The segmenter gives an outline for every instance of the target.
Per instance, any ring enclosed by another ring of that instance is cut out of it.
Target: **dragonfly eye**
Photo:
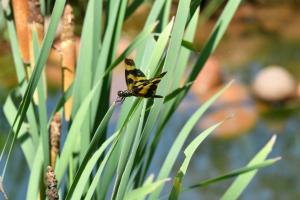
[[[136,65],[135,64],[133,60],[128,58],[125,58],[125,64],[132,66]]]
[[[119,97],[120,97],[124,96],[124,92],[122,91],[118,91],[118,93],[117,93]]]

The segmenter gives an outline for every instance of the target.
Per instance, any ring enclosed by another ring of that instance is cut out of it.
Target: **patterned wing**
[[[149,97],[156,98],[161,98],[163,97],[159,95],[155,95],[157,87],[162,78],[166,73],[166,72],[163,73],[159,75],[159,76],[152,79],[141,82],[142,81],[137,82],[133,87],[133,91],[136,96],[139,96],[149,98]]]
[[[125,78],[128,90],[132,90],[134,85],[137,83],[141,83],[147,81],[145,74],[140,70],[135,67],[135,64],[133,60],[131,59],[126,58],[125,61]]]

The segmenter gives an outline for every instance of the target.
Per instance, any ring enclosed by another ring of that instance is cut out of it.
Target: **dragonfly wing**
[[[145,74],[140,70],[135,67],[135,64],[133,60],[131,59],[127,59],[126,57],[125,62],[125,78],[128,90],[132,90],[134,85],[139,82],[147,80]]]

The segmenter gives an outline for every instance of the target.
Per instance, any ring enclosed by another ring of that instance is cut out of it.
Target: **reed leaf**
[[[223,200],[228,200],[237,199],[247,186],[253,178],[257,172],[257,170],[253,170],[253,171],[247,173],[239,176],[237,178],[231,185],[224,194],[221,198]],[[267,157],[271,151],[275,143],[276,139],[276,135],[273,135],[271,139],[268,142],[254,157],[248,164],[247,167],[258,164],[264,162]]]
[[[209,134],[210,134],[224,122],[225,121],[222,121],[212,126],[205,130],[200,134],[189,144],[185,150],[184,149],[185,158],[182,164],[173,181],[172,191],[171,192],[169,196],[169,199],[175,200],[178,199],[181,191],[182,183],[183,179],[186,174],[188,167],[192,157],[196,150],[199,146],[206,138]]]

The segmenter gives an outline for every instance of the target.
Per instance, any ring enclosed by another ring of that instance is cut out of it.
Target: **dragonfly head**
[[[126,90],[122,91],[118,91],[117,95],[118,93],[118,97],[117,102],[123,102],[124,101],[126,97],[131,96],[132,96],[132,93],[130,91]]]
[[[122,91],[118,91],[118,93],[117,93],[119,97],[126,97],[130,96],[129,92],[126,90]]]
[[[133,60],[129,58],[125,58],[125,61],[124,61],[126,65],[132,66],[136,65],[135,64]]]

